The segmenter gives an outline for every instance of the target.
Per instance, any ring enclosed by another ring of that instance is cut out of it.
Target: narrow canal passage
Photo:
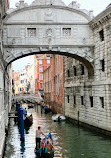
[[[6,144],[5,158],[36,158],[34,151],[35,145],[35,133],[38,126],[39,125],[41,126],[42,130],[45,134],[47,134],[51,131],[54,144],[54,145],[59,152],[62,153],[64,158],[111,158],[111,142],[110,138],[108,138],[96,135],[96,134],[82,128],[78,128],[78,127],[66,122],[62,122],[60,123],[54,122],[51,120],[52,114],[47,114],[41,113],[40,107],[36,107],[32,109],[28,109],[28,114],[32,114],[34,119],[33,124],[28,131],[25,131],[25,143],[21,143],[20,138],[20,136],[18,130],[18,126],[14,123],[13,119],[10,120],[10,124],[9,133],[7,139]],[[55,152],[55,158],[59,157]],[[22,106],[27,107],[27,103]]]

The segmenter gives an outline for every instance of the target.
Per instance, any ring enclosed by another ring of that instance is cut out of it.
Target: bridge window
[[[28,37],[32,37],[36,36],[36,28],[27,28],[27,33]]]
[[[92,108],[93,106],[93,98],[94,97],[90,96],[90,104]]]
[[[84,98],[85,97],[81,96],[81,105],[84,105]]]
[[[103,109],[104,107],[104,97],[100,97],[100,102]]]
[[[67,102],[68,104],[70,100],[69,99],[69,95],[67,95]]]
[[[104,41],[104,33],[103,29],[100,31],[99,32],[100,40],[103,41]]]
[[[70,36],[71,36],[71,28],[63,28],[62,33],[63,31],[63,36],[67,36],[65,37]]]
[[[100,60],[100,68],[103,72],[105,70],[105,66],[104,59],[102,60]]]
[[[81,75],[84,75],[84,67],[81,63]]]
[[[67,76],[70,77],[70,72],[71,71],[67,70]]]

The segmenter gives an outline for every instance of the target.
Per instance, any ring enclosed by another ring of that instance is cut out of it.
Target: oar
[[[59,152],[52,143],[48,140],[49,142],[53,147],[60,157],[63,158],[60,154]],[[46,140],[47,138],[43,132],[41,133],[45,136]],[[49,139],[50,139],[50,138],[49,137]]]

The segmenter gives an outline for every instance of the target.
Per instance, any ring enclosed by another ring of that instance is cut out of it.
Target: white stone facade
[[[110,101],[111,95],[111,47],[111,7],[109,7],[109,8],[92,20],[89,24],[94,32],[94,43],[95,47],[94,52],[94,75],[93,79],[88,79],[86,68],[85,67],[85,71],[84,75],[80,73],[82,72],[81,65],[83,63],[80,63],[70,58],[66,58],[65,67],[65,115],[77,121],[88,124],[103,130],[108,130],[106,131],[111,132],[111,99]],[[75,77],[75,72],[74,67],[76,67],[77,74]],[[68,76],[68,70],[70,74],[69,78]]]
[[[1,0],[0,3],[0,157],[2,157],[3,151],[5,140],[5,129],[8,125],[8,112],[10,111],[11,105],[11,72],[10,74],[11,70],[11,65],[7,67],[7,71],[5,68],[5,64],[6,64],[4,60],[3,59],[3,47],[2,43],[3,39],[2,35],[3,27],[2,18],[6,17],[5,16],[5,12],[7,8],[8,4],[7,5],[8,0],[7,2],[3,0]]]

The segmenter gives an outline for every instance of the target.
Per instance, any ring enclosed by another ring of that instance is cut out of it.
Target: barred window
[[[62,33],[63,31],[63,36],[67,36],[65,37],[70,36],[71,36],[71,28],[63,28]]]
[[[104,59],[102,60],[100,60],[100,69],[103,71],[105,71],[105,64]]]
[[[104,41],[104,33],[103,29],[100,31],[99,32],[100,40],[103,41]]]
[[[69,95],[67,95],[67,102],[68,104],[70,100],[69,99]]]
[[[85,97],[81,96],[81,105],[84,105],[84,98]]]
[[[77,76],[77,68],[74,66],[73,65],[74,76]]]
[[[102,108],[104,108],[104,97],[100,97],[100,100]]]
[[[94,97],[90,96],[90,106],[93,107],[93,98]]]
[[[84,70],[84,66],[81,64],[80,63],[81,67],[81,75],[84,75],[85,74]]]
[[[28,37],[32,37],[36,36],[37,32],[36,33],[36,28],[27,28],[27,33]]]
[[[67,76],[70,77],[70,70],[67,70]]]
[[[73,104],[75,108],[76,102],[76,97],[77,96],[73,95]]]

